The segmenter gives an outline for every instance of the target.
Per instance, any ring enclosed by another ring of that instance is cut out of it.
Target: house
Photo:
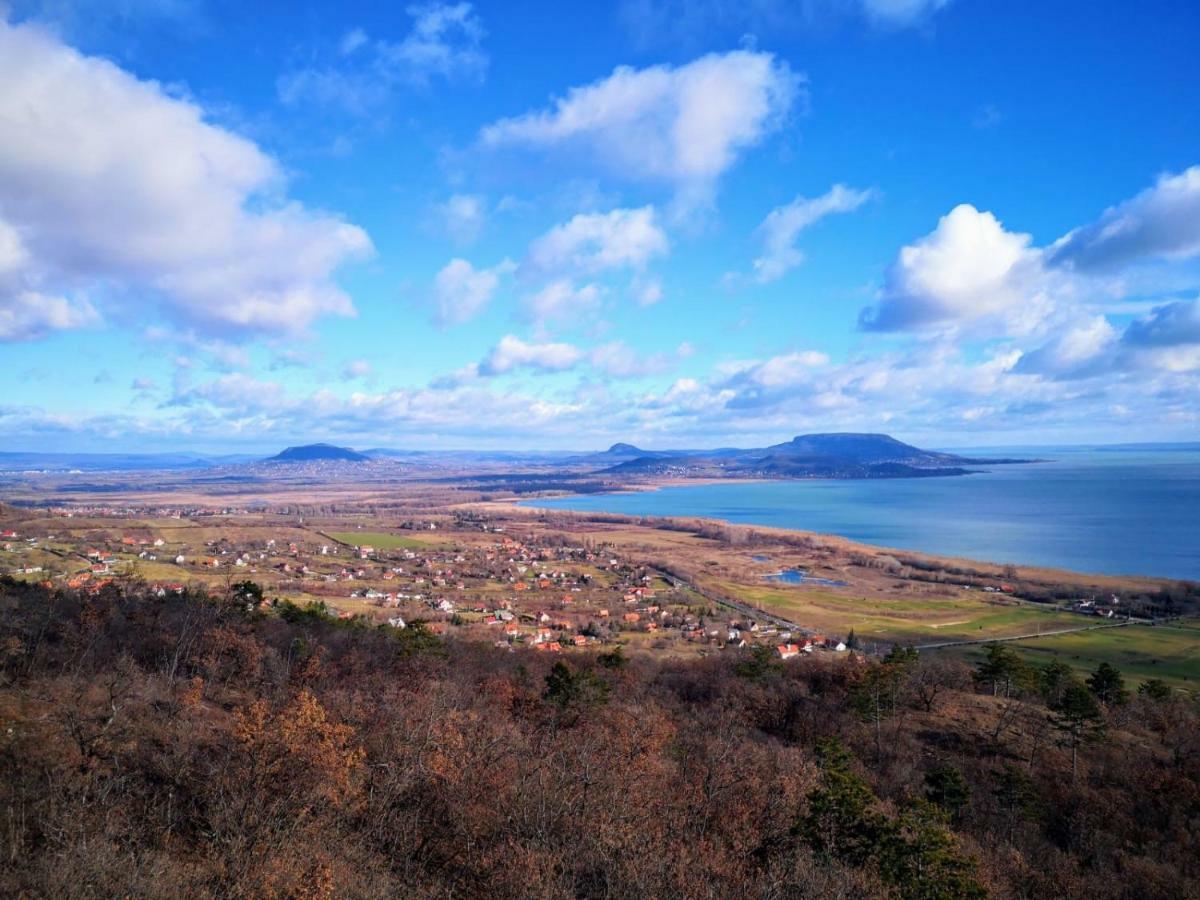
[[[794,658],[801,652],[801,648],[796,644],[789,643],[776,646],[781,659],[785,660]]]

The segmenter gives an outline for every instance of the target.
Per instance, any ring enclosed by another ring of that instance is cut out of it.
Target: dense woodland
[[[469,897],[1200,897],[1200,706],[1156,681],[1131,692],[1114,669],[1101,669],[1084,682],[1059,665],[1035,670],[998,645],[975,671],[945,658],[896,648],[884,659],[777,660],[763,650],[684,662],[618,652],[543,654],[437,640],[416,626],[401,630],[331,620],[316,609],[256,610],[253,585],[237,586],[228,596],[154,595],[144,587],[111,585],[93,596],[0,581],[0,893],[6,896]]]

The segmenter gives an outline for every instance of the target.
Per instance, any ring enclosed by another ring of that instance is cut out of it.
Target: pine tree
[[[1072,758],[1072,781],[1076,780],[1078,752],[1081,747],[1100,738],[1104,730],[1102,714],[1091,692],[1076,680],[1067,685],[1059,702],[1052,707],[1051,722],[1061,733],[1060,745],[1071,748]]]
[[[1122,705],[1127,702],[1129,695],[1124,683],[1123,677],[1118,669],[1107,662],[1102,662],[1091,676],[1087,680],[1088,687],[1098,700],[1108,706]]]
[[[898,819],[898,827],[882,849],[879,862],[882,876],[897,887],[900,896],[906,900],[983,900],[988,894],[976,878],[976,862],[960,853],[955,835],[947,826],[947,814],[927,801],[919,799],[910,802]]]

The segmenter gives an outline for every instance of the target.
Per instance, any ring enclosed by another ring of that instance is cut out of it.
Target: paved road
[[[694,584],[664,566],[646,566],[673,583],[677,588],[688,589],[719,605],[736,611],[758,621],[766,621],[793,632],[804,634],[814,634],[815,632],[787,619],[741,601]]]

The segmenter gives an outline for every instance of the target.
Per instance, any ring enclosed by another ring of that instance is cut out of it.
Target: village
[[[619,644],[635,649],[701,654],[732,648],[767,645],[783,660],[814,652],[847,652],[845,639],[780,626],[767,613],[758,618],[701,594],[668,575],[608,547],[564,541],[563,536],[532,532],[519,536],[505,533],[505,526],[469,517],[406,520],[390,531],[343,530],[349,525],[267,525],[223,522],[218,537],[196,523],[214,513],[173,511],[165,518],[139,518],[129,510],[103,511],[57,511],[60,528],[25,534],[10,528],[3,531],[5,573],[57,587],[99,592],[108,583],[135,578],[146,580],[160,597],[200,586],[218,595],[248,581],[263,587],[262,609],[268,612],[281,603],[319,610],[328,616],[399,628],[417,625],[436,635],[486,641],[508,649],[524,646],[551,653]]]

